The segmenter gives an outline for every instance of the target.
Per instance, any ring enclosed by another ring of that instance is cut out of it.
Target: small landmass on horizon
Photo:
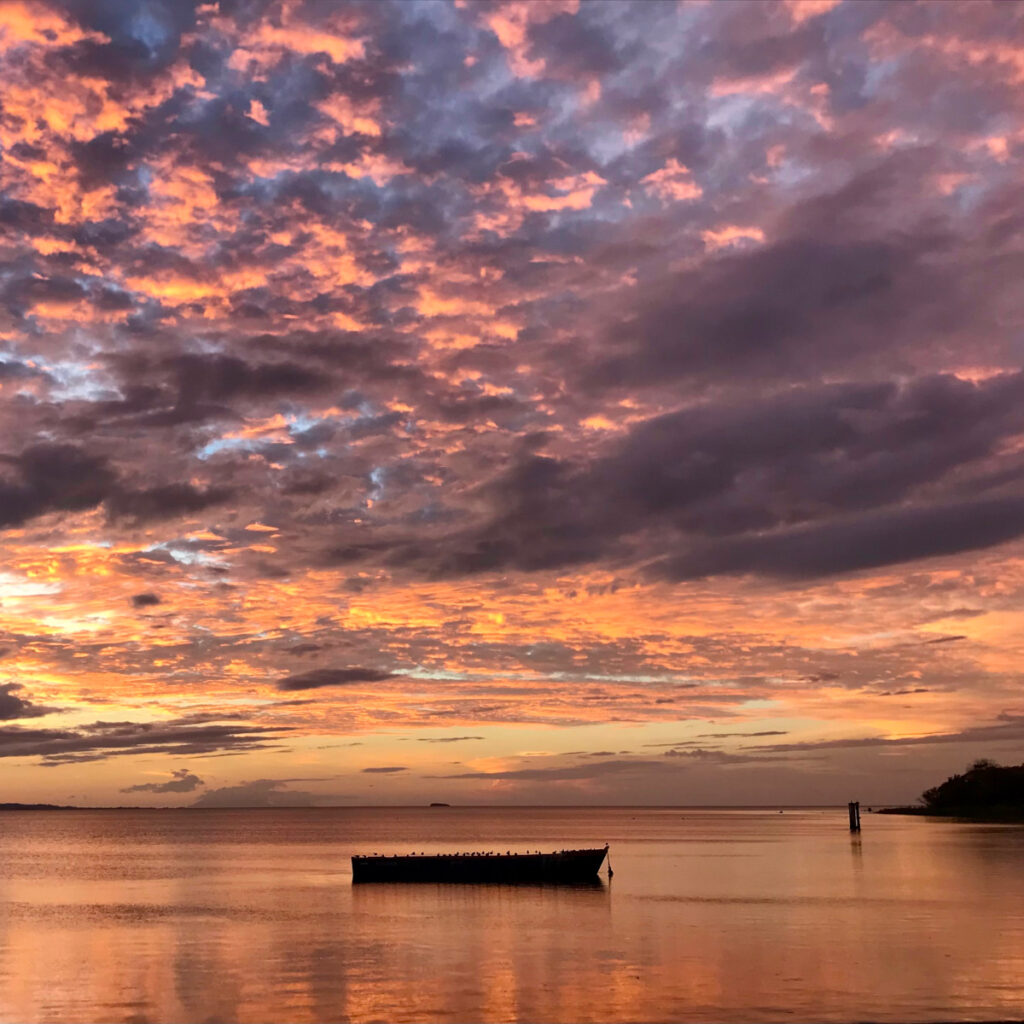
[[[937,816],[993,821],[1024,821],[1024,764],[1013,766],[1001,766],[988,759],[975,760],[963,774],[954,774],[943,783],[922,793],[919,806],[884,808],[880,813]]]
[[[57,805],[45,803],[28,803],[6,802],[0,804],[0,811],[50,810],[75,810],[81,809],[67,805]]]

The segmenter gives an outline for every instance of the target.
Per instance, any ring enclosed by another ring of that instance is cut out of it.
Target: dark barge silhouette
[[[527,884],[585,884],[594,882],[608,851],[607,845],[602,848],[556,851],[549,853],[473,853],[352,856],[353,883],[388,882]]]

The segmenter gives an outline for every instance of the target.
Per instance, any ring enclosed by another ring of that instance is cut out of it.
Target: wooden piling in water
[[[849,827],[851,832],[859,832],[861,828],[860,821],[860,815],[859,802],[849,802],[848,806],[849,816]]]

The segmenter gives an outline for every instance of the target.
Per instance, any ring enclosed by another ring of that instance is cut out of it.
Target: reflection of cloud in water
[[[566,809],[555,812],[462,810],[449,815],[405,809],[287,809],[259,811],[69,812],[5,817],[0,866],[0,1017],[37,1020],[43,1003],[63,1019],[102,1019],[118,1013],[181,1021],[278,1019],[300,1021],[398,1019],[464,1020],[765,1019],[926,1019],[939,1002],[950,1016],[1012,1017],[1024,996],[1024,919],[1016,829],[869,816],[860,843],[850,845],[844,810],[744,812]],[[616,878],[592,887],[351,885],[348,858],[356,850],[458,849],[488,836],[495,848],[584,844],[597,830],[611,842]]]

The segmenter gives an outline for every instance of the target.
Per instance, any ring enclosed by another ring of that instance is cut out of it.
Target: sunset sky
[[[975,758],[1024,761],[1024,193],[1024,6],[1011,3],[350,2],[87,0],[62,4],[0,3],[0,654],[0,800],[112,805],[519,803],[757,804],[908,800]]]

